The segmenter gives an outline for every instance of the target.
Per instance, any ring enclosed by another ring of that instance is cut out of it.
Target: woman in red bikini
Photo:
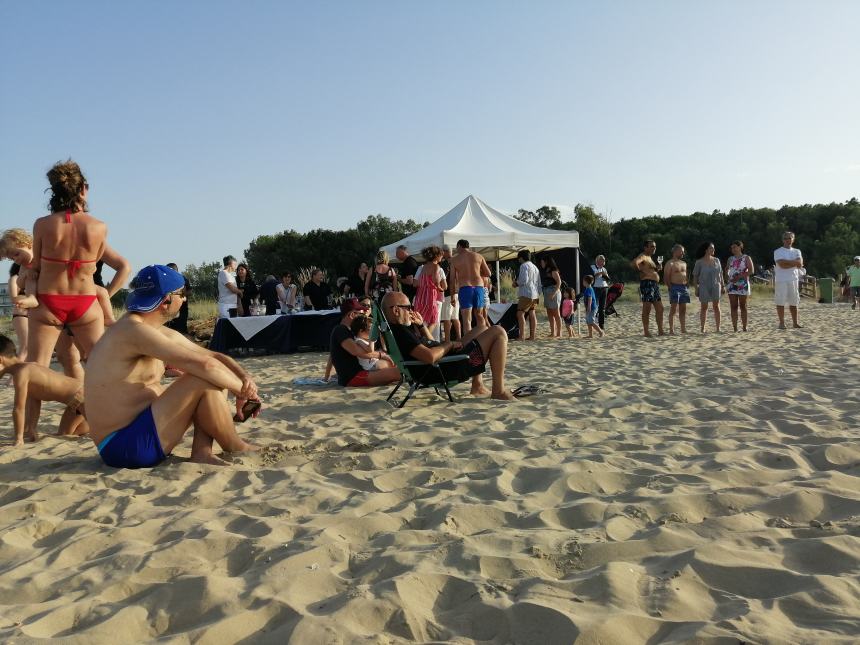
[[[37,296],[40,305],[31,311],[29,323],[29,360],[47,366],[59,335],[66,327],[72,331],[76,345],[85,359],[104,330],[104,319],[97,300],[97,293],[93,275],[106,247],[106,225],[88,214],[86,200],[89,187],[77,163],[69,160],[54,165],[47,173],[52,193],[50,201],[51,214],[40,218],[34,223],[33,269],[38,273]]]

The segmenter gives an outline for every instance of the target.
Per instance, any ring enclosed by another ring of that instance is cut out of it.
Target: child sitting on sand
[[[560,310],[560,314],[565,324],[568,336],[570,338],[578,335],[573,328],[573,323],[575,308],[575,294],[573,289],[568,287],[563,290],[563,295]]]
[[[358,316],[352,322],[350,327],[353,334],[355,342],[364,349],[370,352],[376,351],[374,346],[375,342],[370,337],[371,322],[367,316]],[[388,355],[382,352],[379,358],[358,358],[358,361],[363,370],[372,371],[385,367],[393,367],[393,362]]]
[[[15,389],[13,413],[13,422],[15,434],[15,446],[23,446],[25,433],[28,439],[34,441],[38,440],[37,425],[42,401],[56,401],[67,405],[61,419],[58,434],[83,436],[89,432],[89,427],[81,412],[83,405],[83,386],[80,381],[70,378],[37,364],[24,362],[17,358],[15,344],[7,337],[0,334],[0,378],[6,374],[10,373]]]

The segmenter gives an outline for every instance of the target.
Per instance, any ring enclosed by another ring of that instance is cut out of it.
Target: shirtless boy
[[[452,303],[459,301],[463,335],[467,334],[472,328],[472,318],[473,308],[476,312],[481,312],[485,306],[485,278],[489,279],[491,274],[485,259],[479,254],[469,249],[469,241],[462,239],[457,242],[457,253],[450,259],[451,275],[451,285]],[[482,314],[477,314],[477,324],[487,324],[482,319]]]
[[[180,442],[193,422],[194,429],[190,461],[221,465],[225,463],[213,454],[213,442],[217,442],[226,453],[258,449],[238,437],[224,391],[235,393],[239,420],[246,400],[259,401],[256,385],[250,375],[229,357],[199,347],[176,331],[164,327],[164,323],[178,315],[184,300],[184,279],[181,274],[160,264],[143,268],[135,278],[126,302],[128,313],[108,329],[93,349],[86,370],[87,414],[93,440],[106,464],[118,468],[151,467],[163,461]],[[161,385],[165,361],[186,373],[166,387]]]
[[[656,251],[656,242],[652,240],[645,241],[644,250],[629,263],[639,273],[640,283],[640,299],[642,303],[642,321],[644,334],[647,338],[651,336],[649,329],[650,321],[650,312],[653,304],[659,335],[664,335],[663,326],[663,307],[659,287],[660,279],[659,275],[662,265],[651,258]]]
[[[26,363],[17,358],[14,343],[8,338],[0,334],[0,378],[8,373],[12,379],[15,389],[13,420],[16,447],[24,444],[25,433],[29,440],[34,441],[38,440],[37,425],[42,401],[56,401],[68,405],[61,418],[58,435],[85,435],[89,430],[87,423],[79,411],[83,403],[83,387],[80,381],[64,376],[50,369],[34,363]]]
[[[681,334],[686,333],[686,306],[691,300],[688,286],[687,265],[683,258],[685,253],[684,247],[679,244],[675,244],[672,249],[672,259],[666,263],[664,274],[664,281],[668,290],[670,302],[669,327],[669,334],[674,335],[674,318],[677,312],[679,317]]]

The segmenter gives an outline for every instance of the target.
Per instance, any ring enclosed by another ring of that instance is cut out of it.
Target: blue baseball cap
[[[140,270],[131,283],[131,290],[126,299],[126,309],[131,312],[149,312],[158,307],[167,295],[185,286],[184,276],[165,265],[150,265]]]

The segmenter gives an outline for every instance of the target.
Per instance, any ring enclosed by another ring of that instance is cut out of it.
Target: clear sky
[[[505,2],[497,1],[375,2],[192,1],[118,2],[0,1],[0,227],[29,226],[47,205],[45,171],[57,160],[71,157],[80,163],[91,185],[90,210],[109,224],[109,242],[137,268],[152,262],[201,263],[231,253],[240,257],[253,237],[286,229],[348,228],[369,214],[431,221],[471,193],[502,211],[589,202],[615,219],[740,207],[843,201],[860,194],[860,37],[860,1]]]

